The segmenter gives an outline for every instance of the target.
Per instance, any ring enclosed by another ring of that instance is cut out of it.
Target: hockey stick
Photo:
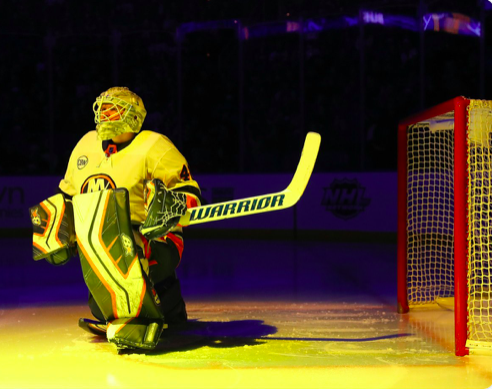
[[[184,226],[221,220],[285,209],[290,207],[296,204],[302,195],[308,183],[313,170],[320,146],[321,138],[319,134],[314,132],[309,132],[306,137],[300,160],[293,178],[287,188],[280,192],[262,195],[218,203],[197,207],[188,210],[186,214],[182,216],[179,223]]]

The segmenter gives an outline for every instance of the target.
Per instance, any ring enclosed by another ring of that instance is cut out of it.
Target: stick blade
[[[294,205],[297,203],[304,192],[310,179],[319,151],[321,140],[320,134],[315,132],[309,132],[306,136],[299,163],[293,178],[286,190],[292,195],[285,199],[289,202],[288,206]]]

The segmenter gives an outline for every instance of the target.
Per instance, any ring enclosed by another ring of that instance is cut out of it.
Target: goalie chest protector
[[[107,189],[124,188],[128,189],[132,223],[139,224],[144,222],[146,216],[144,206],[144,191],[143,186],[144,180],[159,178],[164,182],[167,188],[172,189],[183,186],[192,186],[199,190],[199,186],[189,173],[188,165],[186,160],[167,137],[151,131],[141,131],[128,146],[122,150],[107,156],[102,149],[102,141],[97,139],[97,131],[91,131],[82,138],[72,152],[64,179],[60,183],[60,188],[63,192],[73,196],[84,193],[89,193]],[[183,175],[184,170],[189,174]]]

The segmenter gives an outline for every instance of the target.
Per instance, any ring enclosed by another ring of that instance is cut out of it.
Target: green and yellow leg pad
[[[74,224],[72,203],[65,200],[64,196],[60,193],[49,198],[34,206],[29,208],[33,229],[33,260],[38,260],[45,259],[50,263],[54,265],[64,265],[76,252]]]
[[[78,195],[73,198],[75,227],[80,258],[85,282],[94,298],[108,324],[107,339],[119,347],[137,347],[147,349],[155,347],[164,326],[164,318],[151,282],[141,267],[139,255],[133,234],[130,216],[128,191],[123,188]]]

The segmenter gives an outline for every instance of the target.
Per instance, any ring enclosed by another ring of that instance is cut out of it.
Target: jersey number
[[[183,165],[182,169],[180,173],[180,176],[181,180],[186,181],[190,180],[191,179],[191,175],[186,165]]]

